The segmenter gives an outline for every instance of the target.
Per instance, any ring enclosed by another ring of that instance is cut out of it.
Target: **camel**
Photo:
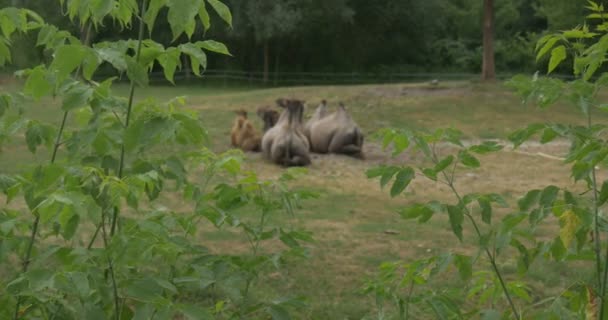
[[[262,139],[262,151],[264,156],[275,163],[285,166],[305,166],[311,163],[309,153],[310,145],[307,139],[302,132],[303,101],[297,100],[278,99],[277,104],[285,109],[281,114],[275,125],[268,130],[264,135]]]
[[[275,110],[273,110],[268,107],[260,107],[262,108],[258,108],[257,113],[258,115],[262,120],[264,124],[263,131],[264,133],[274,126],[277,122],[279,117],[279,113]]]
[[[360,129],[346,110],[344,105],[340,103],[337,111],[331,114],[325,116],[311,123],[310,128],[310,139],[311,151],[319,153],[337,153],[349,155],[357,157],[363,157],[362,148],[364,137]],[[325,109],[322,104],[317,110],[321,112]]]
[[[257,130],[253,127],[252,122],[248,120],[248,116],[247,111],[241,109],[236,111],[237,116],[234,121],[233,126],[231,130],[231,143],[233,147],[237,147],[245,151],[260,151],[261,141],[261,137]]]
[[[311,136],[311,126],[323,118],[328,115],[327,105],[326,100],[322,100],[320,105],[317,108],[311,117],[306,123],[304,127],[303,131],[305,135],[309,140],[310,142]]]

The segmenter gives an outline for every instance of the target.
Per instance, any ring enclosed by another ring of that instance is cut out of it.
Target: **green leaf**
[[[286,309],[279,305],[273,305],[268,308],[268,313],[272,316],[272,320],[290,320],[291,318],[288,311]]]
[[[207,59],[206,55],[203,50],[191,43],[187,43],[179,46],[179,48],[183,53],[188,55],[191,59],[191,64],[193,73],[197,76],[201,76],[200,68],[202,67],[203,70],[205,70],[207,66]]]
[[[543,130],[543,133],[540,141],[543,145],[544,144],[548,143],[555,139],[558,135],[558,134],[553,128],[549,127],[548,127]]]
[[[481,165],[480,164],[479,160],[473,156],[467,151],[465,150],[461,150],[458,155],[459,158],[461,163],[466,166],[472,168],[477,168]]]
[[[602,184],[599,196],[598,202],[598,206],[600,206],[606,203],[607,200],[608,202],[608,180],[605,180]]]
[[[66,92],[63,99],[62,109],[65,111],[70,111],[74,109],[84,107],[88,105],[89,101],[93,95],[94,90],[89,86],[78,82],[71,86],[69,88]]]
[[[150,279],[131,280],[124,288],[124,293],[126,296],[138,301],[149,303],[158,301],[163,298],[161,296],[163,289],[157,283],[157,282]]]
[[[199,11],[203,0],[170,0],[166,2],[169,8],[167,17],[173,36],[172,41],[178,40],[176,39],[185,32],[189,39],[190,39],[194,30],[195,24],[195,18]]]
[[[453,163],[454,157],[453,155],[449,155],[447,156],[436,164],[434,168],[434,171],[438,173],[438,172],[442,172],[444,170]]]
[[[180,51],[175,48],[168,48],[166,52],[158,56],[157,60],[163,68],[164,75],[167,80],[174,84],[174,75],[177,68],[181,66],[180,55]]]
[[[54,59],[50,66],[50,70],[56,71],[57,75],[57,82],[60,83],[64,80],[81,65],[87,53],[87,48],[81,45],[75,45],[71,44],[69,45],[64,45],[60,47],[56,50]]]
[[[566,59],[566,50],[565,46],[561,45],[552,50],[548,68],[548,73],[551,73],[562,61]]]
[[[419,218],[419,222],[427,221],[431,218],[434,213],[434,210],[428,206],[423,204],[414,204],[416,205],[409,206],[399,211],[399,215],[404,219],[414,219]]]
[[[146,24],[148,28],[148,30],[151,36],[154,27],[155,21],[161,8],[166,5],[167,0],[151,0],[148,5],[148,7],[144,15],[143,20]]]
[[[199,17],[203,26],[204,30],[205,31],[209,30],[210,26],[211,26],[210,22],[210,18],[208,12],[206,8],[205,1],[203,1],[199,9]]]
[[[414,138],[414,142],[415,142],[417,148],[422,151],[425,155],[426,156],[430,158],[432,157],[432,153],[430,148],[427,142],[424,137],[419,136],[415,136]]]
[[[428,168],[424,168],[420,170],[422,171],[422,173],[429,179],[435,181],[437,181],[437,173],[434,169]]]
[[[54,131],[51,127],[41,124],[37,121],[31,119],[28,124],[25,136],[27,145],[30,152],[35,153],[38,146],[45,143],[49,147],[52,143],[53,135]]]
[[[518,130],[509,135],[508,139],[514,144],[514,148],[519,146],[525,142],[532,136],[541,130],[545,128],[545,125],[541,124],[533,124],[528,126],[528,127],[524,129]]]
[[[540,196],[540,200],[539,201],[540,205],[547,209],[547,208],[551,208],[557,197],[558,193],[560,189],[558,187],[554,186],[547,186],[542,192]]]
[[[24,86],[24,93],[31,96],[37,100],[44,96],[49,95],[53,91],[53,87],[52,83],[48,81],[46,71],[42,66],[38,66],[29,73],[28,77]]]
[[[516,213],[514,214],[509,214],[504,217],[501,222],[501,229],[504,231],[510,231],[522,222],[527,216],[526,214],[522,213]]]
[[[479,145],[475,145],[470,147],[469,150],[470,151],[474,153],[481,154],[485,154],[499,151],[503,149],[503,146],[498,144],[497,142],[490,141],[486,141]]]
[[[217,0],[207,0],[207,1],[213,8],[222,19],[231,27],[232,27],[232,17],[231,13],[229,9],[226,5],[221,2]]]
[[[0,97],[0,119],[10,107],[12,103],[12,98],[10,95],[6,94],[1,94]]]
[[[391,197],[394,197],[402,193],[403,191],[409,184],[415,176],[415,172],[412,168],[408,167],[401,170],[397,173],[396,177],[390,192]]]
[[[463,239],[463,231],[462,224],[464,220],[464,214],[461,208],[457,206],[450,205],[447,208],[448,213],[451,227],[453,232],[459,239],[461,242]]]
[[[206,41],[202,41],[196,42],[196,46],[197,46],[208,51],[209,51],[222,54],[231,56],[231,55],[228,49],[223,43],[212,40],[204,40]]]
[[[502,320],[502,315],[499,311],[491,309],[481,310],[481,320]]]
[[[550,36],[544,43],[543,47],[538,52],[536,58],[537,62],[541,58],[552,49],[559,39],[559,37],[555,36]]]
[[[482,221],[487,224],[491,224],[492,210],[491,202],[486,198],[484,197],[480,197],[477,199],[481,210]]]
[[[458,270],[460,275],[461,279],[465,281],[470,279],[472,276],[472,261],[471,257],[457,254],[458,255],[454,255],[454,263]]]
[[[393,177],[396,174],[400,171],[400,168],[391,166],[389,167],[383,167],[383,171],[381,176],[380,183],[381,187],[383,188]]]
[[[110,63],[117,71],[122,72],[128,69],[125,53],[117,48],[111,47],[103,47],[101,48],[96,48],[95,50],[97,54],[103,62],[104,61]]]
[[[177,306],[179,310],[187,319],[194,320],[202,320],[215,319],[215,317],[211,314],[209,310],[200,307],[195,305],[185,304]]]
[[[397,133],[392,138],[394,149],[392,153],[394,157],[395,156],[400,154],[409,147],[409,140],[407,136],[406,135]]]
[[[554,240],[551,246],[551,253],[554,259],[558,261],[560,261],[564,259],[566,255],[567,251],[567,247],[566,249],[563,244],[560,237],[559,236],[554,239]]]
[[[91,10],[93,19],[98,23],[101,23],[104,17],[108,15],[112,10],[114,8],[115,2],[114,0],[90,0],[91,2],[89,6]]]
[[[148,74],[146,68],[138,63],[133,57],[126,57],[127,67],[127,75],[131,81],[132,81],[137,85],[141,87],[146,87],[149,81]]]

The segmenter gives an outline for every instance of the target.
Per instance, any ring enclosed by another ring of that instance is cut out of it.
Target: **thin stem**
[[[116,284],[115,277],[112,260],[108,254],[107,260],[108,266],[108,270],[112,284],[113,294],[114,298],[115,312],[115,319],[120,320],[119,315],[119,297]],[[101,224],[102,236],[106,249],[108,245],[108,239],[104,221],[106,217],[102,217],[102,222]]]
[[[34,221],[32,225],[32,230],[25,258],[23,262],[22,273],[27,273],[35,240],[40,220],[40,216],[36,216]],[[50,161],[51,165],[55,162],[58,152],[59,147],[63,144],[62,140],[65,127],[69,113],[69,111],[65,111],[63,114],[62,121],[58,132],[55,141]],[[91,34],[91,22],[89,21],[86,28],[86,32],[84,36],[84,45],[89,45]],[[21,295],[18,300],[16,305],[14,319],[18,319],[19,315],[19,311],[22,301]],[[80,76],[82,67],[80,64],[76,72],[76,76]]]
[[[92,247],[98,235],[101,228],[102,228],[102,224],[104,224],[104,223],[103,219],[99,225],[98,225],[94,234],[87,247],[87,250],[90,250]]]
[[[32,252],[36,237],[41,216],[37,215],[32,225],[32,230],[25,257],[24,257],[22,269],[22,273],[26,273],[28,270]],[[52,164],[55,162],[60,144],[63,134],[65,127],[66,122],[69,112],[65,110],[63,117],[61,125],[56,137],[54,145],[50,162]],[[15,320],[19,318],[19,311],[22,301],[22,297],[20,296],[17,301],[14,317]]]
[[[131,78],[130,86],[129,95],[126,118],[124,127],[128,128],[130,122],[131,114],[133,104],[135,89],[135,81]],[[140,59],[141,51],[143,40],[145,28],[145,24],[142,19],[139,19],[139,27],[138,42],[136,51],[135,62],[138,63]],[[118,179],[122,178],[123,174],[124,167],[125,147],[123,142],[121,146],[120,160],[118,170]],[[111,225],[110,236],[113,236],[115,232],[118,215],[119,212],[118,207],[115,207],[113,213]],[[141,8],[140,13],[143,16],[147,9],[147,0],[142,0]]]
[[[406,300],[405,309],[405,315],[404,315],[406,320],[409,319],[409,309],[412,293],[413,295],[414,283],[415,285],[414,281],[411,281],[408,290],[408,292]]]
[[[598,319],[604,319],[605,310],[604,305],[608,276],[608,246],[606,249],[603,272],[601,264],[602,259],[601,254],[601,241],[599,227],[599,204],[597,184],[597,178],[595,165],[593,165],[591,169],[592,186],[591,190],[593,193],[593,203],[594,225],[594,249],[596,257],[596,265],[598,280],[598,288],[600,292],[600,310],[598,315]],[[587,112],[587,128],[591,129],[592,125],[591,108]]]
[[[508,301],[514,315],[516,319],[520,319],[520,316],[511,297],[505,282],[499,269],[496,263],[495,255],[486,247],[483,248],[488,258],[501,285],[504,294]],[[450,177],[444,170],[442,173],[446,181],[448,186],[456,197],[459,203],[464,203],[462,198],[456,189],[454,185],[455,170],[457,162],[455,158],[453,167]],[[477,236],[480,240],[482,237],[481,231],[477,223],[473,217],[468,207],[464,205],[465,214],[472,224],[475,230]],[[433,152],[432,156],[432,160],[436,165],[438,162],[438,158]]]
[[[264,228],[265,220],[267,214],[266,210],[263,210],[261,217],[259,229],[259,233],[261,234],[262,233]],[[257,255],[257,252],[259,248],[260,241],[260,237],[258,235],[255,240],[254,252],[254,256]]]
[[[501,287],[508,301],[514,315],[516,319],[520,319],[520,316],[511,297],[505,282],[499,269],[496,263],[495,255],[493,255],[487,247],[484,247],[484,250],[488,258],[501,285]],[[482,235],[480,230],[476,222],[468,208],[465,205],[464,209],[466,213],[465,215],[468,217],[472,224],[478,237],[478,238],[482,239]],[[450,182],[450,187],[452,191],[455,195],[460,203],[462,203],[462,199],[460,195],[455,188],[452,182]]]

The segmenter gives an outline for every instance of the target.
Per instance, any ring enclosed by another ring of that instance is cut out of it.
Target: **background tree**
[[[482,76],[482,80],[487,81],[494,80],[496,76],[495,73],[494,48],[494,9],[493,0],[484,0],[484,7],[483,30],[483,55]]]

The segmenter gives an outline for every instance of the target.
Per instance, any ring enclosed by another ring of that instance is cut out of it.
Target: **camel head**
[[[279,118],[279,113],[275,110],[273,110],[268,107],[260,107],[257,111],[257,115],[263,120],[264,126],[264,132],[273,127],[277,122]]]
[[[234,111],[237,115],[238,116],[240,116],[246,119],[248,115],[248,112],[246,110],[242,109],[239,109]]]

